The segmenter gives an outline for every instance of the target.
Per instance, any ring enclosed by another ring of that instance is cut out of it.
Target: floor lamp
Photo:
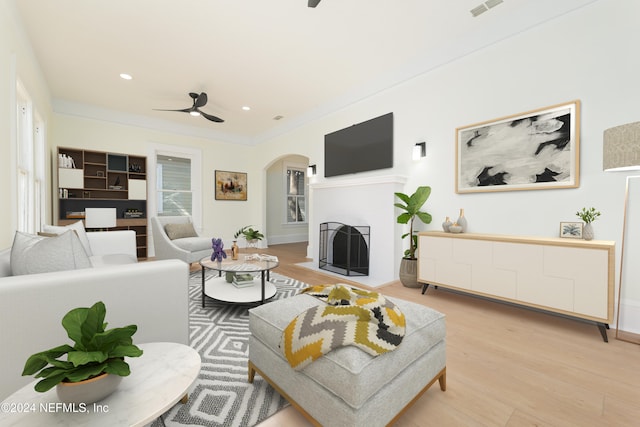
[[[635,171],[640,170],[640,122],[634,122],[605,130],[603,136],[603,167],[604,171]],[[620,312],[622,296],[626,230],[627,232],[627,222],[630,192],[630,180],[636,178],[640,178],[640,176],[626,176],[626,183],[623,220],[623,227],[621,245],[620,270],[619,277],[616,325],[616,339],[640,344],[640,338],[631,336],[620,331]]]

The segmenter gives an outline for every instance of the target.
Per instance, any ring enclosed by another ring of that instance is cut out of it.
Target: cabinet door
[[[63,168],[58,168],[58,188],[70,188],[79,189],[84,188],[84,176],[83,169]]]
[[[128,182],[128,199],[137,200],[147,200],[147,195],[146,193],[147,189],[147,180],[129,179]]]

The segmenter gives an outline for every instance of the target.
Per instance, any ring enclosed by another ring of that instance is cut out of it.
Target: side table
[[[87,426],[97,427],[128,426],[143,426],[149,424],[187,396],[188,391],[199,375],[201,364],[200,355],[192,348],[183,344],[171,343],[146,343],[138,346],[145,352],[138,358],[126,358],[131,368],[131,374],[123,378],[117,390],[106,398],[93,404],[83,405],[61,404],[54,388],[42,394],[34,390],[35,381],[22,388],[0,403],[0,425],[5,426],[35,427],[46,426],[50,427]]]

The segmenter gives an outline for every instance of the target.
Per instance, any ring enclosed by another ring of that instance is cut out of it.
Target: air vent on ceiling
[[[504,2],[502,1],[504,0],[489,0],[485,2],[485,4],[489,9],[494,7]]]
[[[483,4],[481,4],[477,6],[470,11],[473,17],[476,17],[488,10],[488,8]]]
[[[487,0],[487,1],[477,6],[470,10],[470,12],[474,18],[494,7],[502,3],[503,3],[504,0]]]

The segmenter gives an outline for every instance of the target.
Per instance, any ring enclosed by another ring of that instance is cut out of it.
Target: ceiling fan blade
[[[197,98],[194,102],[195,107],[202,107],[207,104],[208,99],[207,94],[203,92],[197,97]]]
[[[224,120],[220,118],[203,112],[198,110],[203,117],[209,120],[217,123],[221,123],[225,121]]]
[[[314,8],[318,5],[321,0],[308,0],[308,7]]]
[[[190,108],[186,108],[188,109],[179,109],[175,110],[171,109],[152,109],[155,111],[162,111],[179,112],[184,112],[188,113],[192,111],[194,109]]]

